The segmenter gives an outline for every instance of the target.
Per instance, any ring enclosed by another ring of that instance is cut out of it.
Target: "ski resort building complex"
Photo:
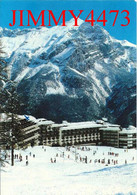
[[[74,122],[70,123],[64,120],[61,124],[57,124],[50,120],[42,119],[36,119],[30,115],[27,120],[24,116],[20,116],[20,125],[17,127],[20,128],[23,133],[23,135],[20,140],[19,144],[20,146],[35,145],[39,145],[60,146],[83,145],[97,145],[110,146],[120,148],[134,148],[136,147],[137,137],[137,130],[134,126],[129,126],[129,128],[125,129],[126,128],[122,129],[120,125],[112,124],[108,123],[106,119],[94,121],[78,122]],[[5,131],[4,130],[4,126],[5,127],[7,123],[10,123],[10,119],[9,121],[1,120],[0,123],[0,133]],[[0,138],[0,145],[3,146],[8,146],[8,143],[1,136]]]

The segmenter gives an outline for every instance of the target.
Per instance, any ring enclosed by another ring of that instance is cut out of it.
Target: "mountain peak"
[[[111,37],[108,32],[98,25],[91,26],[91,24],[79,19],[78,22],[78,27],[74,26],[74,19],[67,22],[67,26],[56,26],[51,28],[43,27],[29,29],[17,30],[12,31],[7,29],[0,29],[2,35],[3,47],[7,54],[5,57],[8,62],[8,69],[12,79],[18,81],[18,91],[23,98],[25,99],[26,107],[25,113],[33,115],[37,117],[44,117],[59,122],[63,120],[74,121],[93,120],[104,116],[104,111],[106,108],[106,101],[110,96],[115,108],[111,107],[112,114],[116,107],[120,109],[116,112],[122,114],[126,109],[128,98],[123,95],[119,97],[119,102],[115,101],[111,95],[112,91],[115,98],[120,92],[117,83],[121,82],[120,87],[128,88],[132,86],[131,93],[135,94],[133,80],[126,84],[122,81],[127,81],[134,73],[136,58],[136,48],[125,41],[120,41]],[[126,104],[122,107],[124,100],[120,101],[123,97],[127,100]],[[114,86],[116,86],[114,91]]]
[[[66,26],[74,26],[75,22],[74,18],[70,19],[70,20],[66,22]],[[78,26],[80,26],[83,22],[84,24],[84,20],[83,20],[79,18],[78,21]]]

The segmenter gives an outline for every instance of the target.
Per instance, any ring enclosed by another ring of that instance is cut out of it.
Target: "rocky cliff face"
[[[7,29],[0,29],[0,36],[2,37],[4,48],[6,53],[5,57],[8,62],[8,69],[9,77],[18,82],[18,92],[24,99],[25,105],[24,112],[34,115],[36,117],[44,117],[60,123],[62,120],[75,121],[94,120],[104,116],[110,117],[113,122],[115,121],[124,126],[128,123],[135,125],[135,74],[136,46],[126,41],[119,41],[111,37],[107,31],[97,25],[93,27],[81,20],[79,27],[73,27],[72,20],[68,22],[67,27],[58,26],[49,29],[45,27],[26,30],[16,30],[12,31]]]

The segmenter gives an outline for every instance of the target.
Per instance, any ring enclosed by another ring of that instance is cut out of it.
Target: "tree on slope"
[[[3,53],[4,53],[2,49],[2,44],[0,39],[0,93],[2,89],[6,79],[6,73],[5,69],[6,63],[3,59],[2,57]],[[6,154],[1,151],[2,144],[0,143],[0,165],[3,165],[4,163],[4,156]],[[2,141],[2,131],[0,131],[0,142]],[[0,98],[1,100],[1,96]]]
[[[4,131],[1,132],[1,140],[5,140],[8,147],[9,146],[11,149],[11,164],[13,167],[14,163],[14,151],[15,145],[19,145],[20,140],[21,142],[21,137],[23,136],[23,132],[21,130],[20,125],[20,121],[18,115],[20,112],[20,97],[18,96],[17,89],[17,83],[13,81],[8,79],[7,76],[5,69],[6,65],[5,66],[6,63],[2,58],[3,51],[2,50],[1,41],[0,44],[0,66],[1,64],[0,73],[0,113],[5,113],[7,117],[7,118],[4,124]],[[2,158],[1,156],[1,160],[2,162]]]

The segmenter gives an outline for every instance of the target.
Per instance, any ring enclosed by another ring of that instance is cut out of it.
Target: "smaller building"
[[[30,120],[32,119],[28,120],[24,119],[20,119],[20,125],[18,125],[18,128],[20,128],[22,132],[23,136],[20,138],[20,142],[17,144],[21,147],[29,145],[33,146],[34,145],[38,145],[39,129],[40,129],[36,121]]]
[[[103,127],[104,128],[100,128],[101,134],[102,145],[106,146],[119,147],[119,133],[121,130],[119,125],[111,125],[111,124],[105,128]]]
[[[0,146],[3,147],[9,148],[11,144],[11,140],[9,140],[13,138],[11,137],[12,131],[12,127],[14,124],[14,138],[16,134],[17,137],[18,135],[18,140],[16,145],[19,147],[22,147],[30,145],[38,145],[39,129],[39,127],[37,123],[35,118],[30,116],[28,116],[28,121],[24,115],[19,115],[15,116],[17,117],[13,125],[12,122],[11,117],[9,117],[5,119],[0,121]]]
[[[129,128],[127,129],[123,129],[123,130],[119,132],[119,147],[122,148],[136,148],[137,140],[137,129],[135,128]]]
[[[54,137],[54,133],[51,127],[54,123],[54,122],[50,120],[45,120],[47,121],[42,121],[38,122],[39,128],[40,126],[39,135],[39,145],[51,145],[52,141],[52,138],[56,138]]]

